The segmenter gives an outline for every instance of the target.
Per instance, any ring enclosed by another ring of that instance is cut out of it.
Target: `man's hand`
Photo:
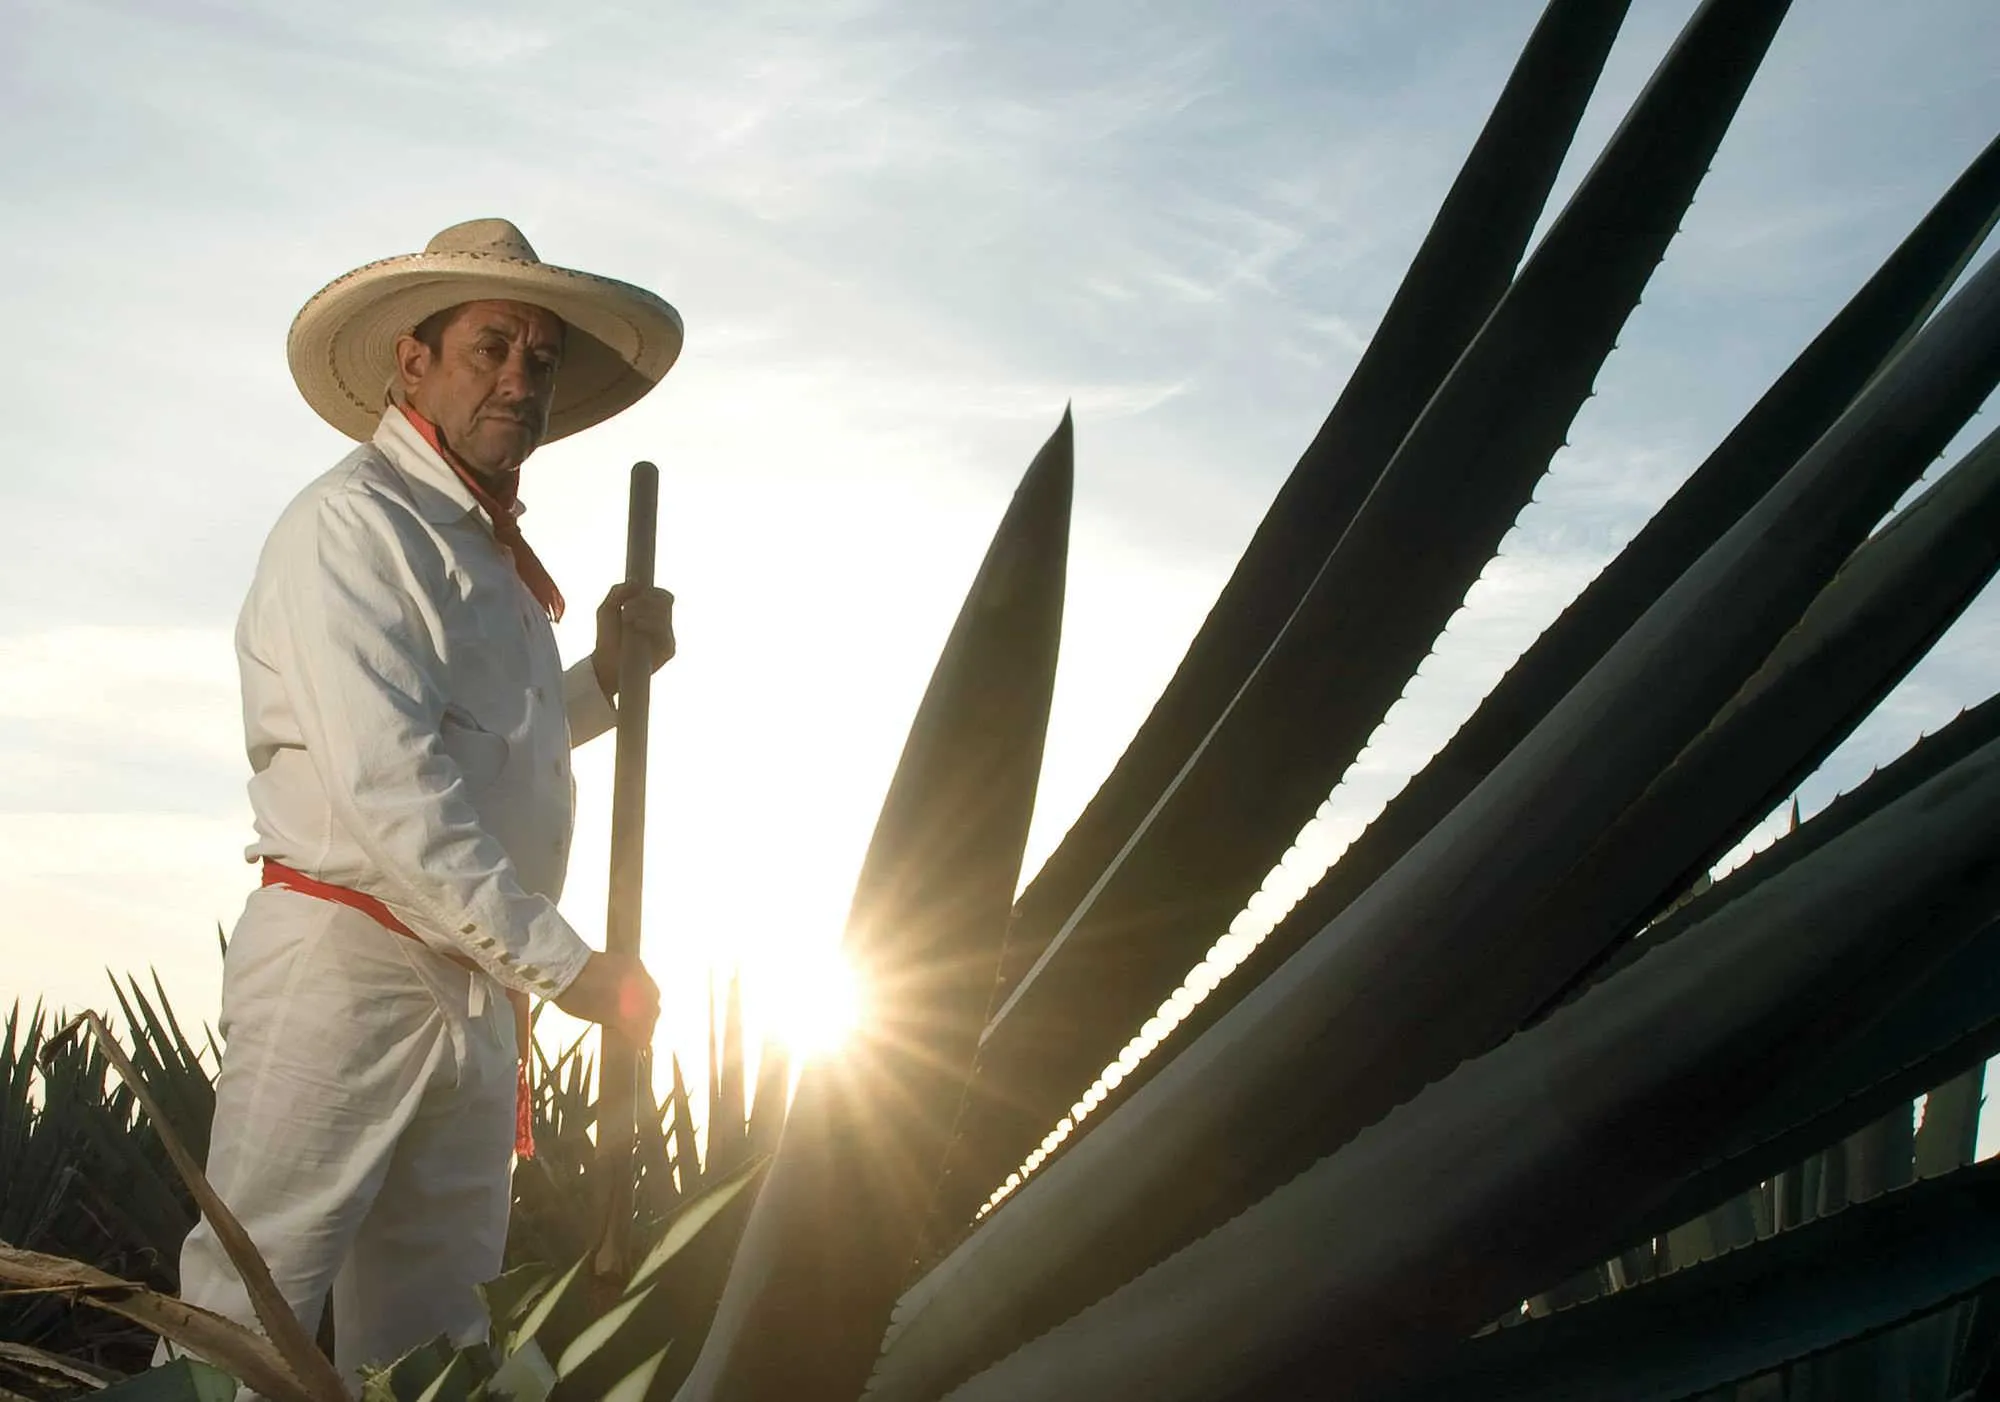
[[[639,1047],[649,1046],[661,1001],[657,985],[636,957],[595,951],[562,995],[555,999],[556,1006],[569,1015],[604,1026]]]
[[[618,684],[619,661],[624,636],[628,627],[645,640],[651,660],[651,670],[657,670],[675,655],[676,647],[673,625],[674,595],[659,587],[642,587],[626,582],[613,586],[596,612],[597,634],[592,659],[593,670],[606,698],[615,698]]]

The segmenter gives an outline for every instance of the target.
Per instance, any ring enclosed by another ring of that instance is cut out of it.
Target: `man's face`
[[[517,469],[544,437],[565,335],[563,322],[546,309],[511,301],[479,301],[462,304],[444,327],[437,351],[408,333],[397,339],[396,358],[403,390],[410,405],[439,428],[444,441],[469,468],[488,476]]]

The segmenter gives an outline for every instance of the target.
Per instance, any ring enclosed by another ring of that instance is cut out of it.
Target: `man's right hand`
[[[595,951],[565,991],[554,1000],[558,1008],[572,1016],[601,1025],[641,1047],[649,1046],[660,1005],[659,989],[638,958],[633,956]]]

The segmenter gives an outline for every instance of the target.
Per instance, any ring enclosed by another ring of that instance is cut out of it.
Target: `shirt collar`
[[[386,407],[371,441],[412,484],[413,494],[421,514],[433,524],[454,524],[469,514],[484,516],[471,491],[393,402]],[[517,498],[513,513],[518,518],[526,510]]]

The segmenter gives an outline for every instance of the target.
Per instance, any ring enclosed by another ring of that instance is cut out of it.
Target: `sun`
[[[800,1060],[818,1060],[838,1053],[860,1027],[865,1013],[865,997],[855,969],[837,949],[792,954],[762,971],[763,993],[771,1035]]]

